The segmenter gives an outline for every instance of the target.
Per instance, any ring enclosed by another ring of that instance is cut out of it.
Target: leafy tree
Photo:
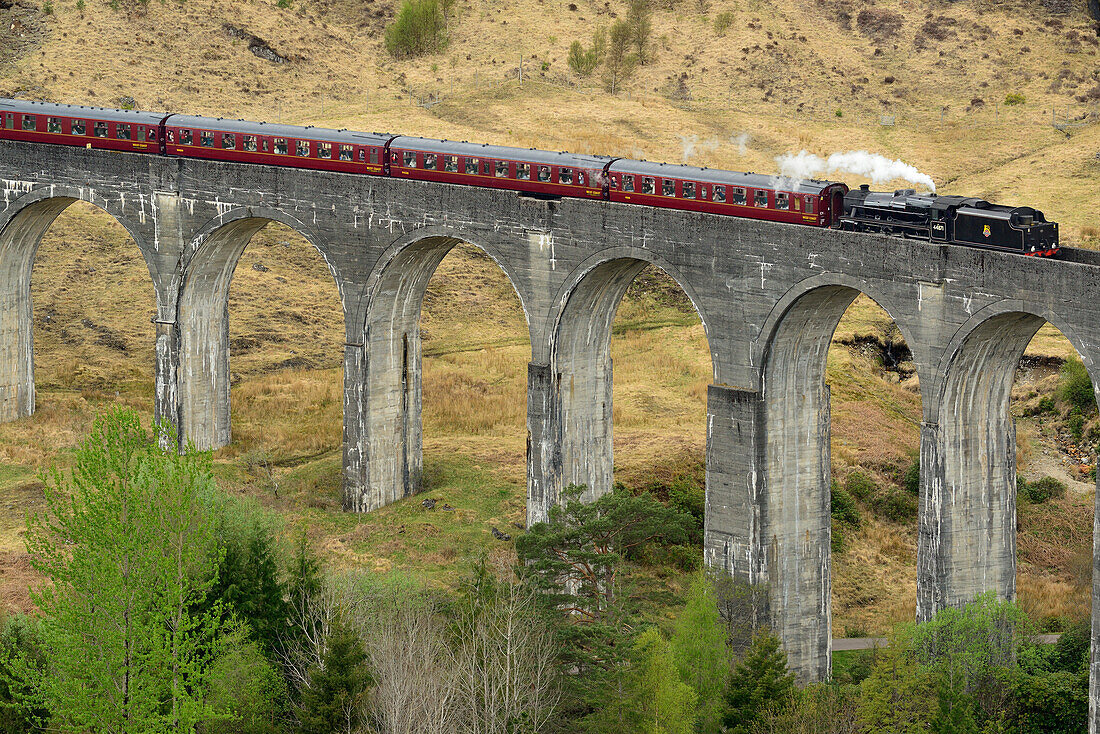
[[[632,731],[654,734],[689,734],[694,731],[696,716],[697,695],[690,685],[681,679],[669,644],[656,627],[649,627],[634,641],[630,685],[630,709],[637,725]]]
[[[634,55],[638,64],[644,65],[650,61],[650,40],[652,33],[652,23],[651,18],[652,10],[650,0],[630,0],[626,21],[630,31],[630,41],[635,49]]]
[[[774,633],[764,629],[757,634],[745,657],[736,664],[730,677],[726,695],[727,709],[724,716],[724,722],[730,734],[749,734],[757,721],[768,708],[780,705],[789,700],[794,689],[794,679],[787,666],[787,657]]]
[[[267,659],[255,641],[242,639],[241,644],[236,645],[213,661],[207,672],[208,690],[207,699],[214,708],[228,712],[228,719],[203,727],[210,734],[276,734],[284,730],[283,722],[287,717],[287,685],[282,675]]]
[[[328,645],[321,664],[310,669],[307,686],[302,690],[299,717],[303,734],[333,734],[337,732],[352,734],[358,730],[362,719],[362,703],[373,680],[366,665],[367,657],[360,638],[350,628],[338,623],[329,634]]]
[[[384,40],[387,51],[395,57],[418,56],[439,51],[446,47],[448,41],[444,9],[439,0],[404,0],[393,23],[385,30]]]
[[[158,429],[152,437],[143,430],[133,410],[113,410],[97,418],[92,432],[77,450],[71,474],[53,473],[45,491],[47,511],[29,519],[26,543],[33,567],[48,581],[31,594],[43,615],[43,635],[49,654],[50,675],[43,680],[44,699],[61,729],[98,732],[193,731],[198,722],[216,717],[204,701],[206,667],[229,628],[215,615],[192,613],[209,591],[217,564],[212,518],[214,481],[209,454],[174,452],[175,441]]]
[[[32,617],[18,616],[4,620],[0,635],[0,734],[21,734],[25,732],[44,728],[49,719],[50,713],[43,697],[42,687],[47,674],[47,655],[38,620]]]
[[[703,732],[720,731],[723,706],[723,691],[730,665],[725,626],[720,619],[717,600],[713,585],[705,573],[698,573],[690,586],[685,607],[676,621],[670,644],[673,657],[682,680],[693,688],[698,697],[698,729]]]
[[[633,74],[638,63],[638,57],[629,50],[635,36],[635,31],[628,20],[619,19],[610,27],[608,49],[604,62],[605,66],[605,83],[608,90],[613,94],[617,91],[619,85]]]

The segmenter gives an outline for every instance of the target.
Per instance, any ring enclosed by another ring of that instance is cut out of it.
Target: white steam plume
[[[714,150],[718,148],[719,142],[713,139],[700,142],[697,135],[685,136],[681,135],[680,138],[682,142],[682,153],[683,157],[682,162],[686,164],[689,158],[699,152],[706,150]]]
[[[893,160],[883,156],[862,151],[837,152],[832,154],[825,160],[802,149],[798,154],[786,154],[775,157],[781,176],[799,179],[811,178],[820,174],[848,173],[869,178],[875,184],[898,179],[935,191],[935,184],[931,177],[899,159]]]
[[[730,136],[730,142],[738,146],[740,156],[745,156],[747,152],[747,145],[750,139],[750,135],[746,132],[742,132]]]

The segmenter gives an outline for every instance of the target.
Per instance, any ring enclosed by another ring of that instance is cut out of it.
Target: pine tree
[[[363,700],[373,681],[367,667],[367,657],[360,638],[346,626],[336,624],[330,635],[322,663],[309,671],[308,684],[302,691],[299,718],[302,734],[352,734],[358,730],[362,717]]]
[[[786,654],[780,647],[778,638],[768,630],[757,634],[745,657],[737,663],[730,677],[726,696],[727,710],[723,720],[730,734],[749,734],[761,714],[769,707],[789,700],[794,688],[793,675],[788,671]]]
[[[697,575],[689,589],[686,606],[677,619],[670,642],[672,654],[681,678],[694,689],[698,696],[698,730],[705,733],[720,731],[723,705],[722,696],[729,669],[729,658],[725,626],[720,618],[714,588],[704,571]]]

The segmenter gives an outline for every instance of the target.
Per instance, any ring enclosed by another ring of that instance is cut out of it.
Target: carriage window
[[[716,184],[713,188],[712,200],[719,203],[724,203],[726,199],[726,191],[725,186],[717,186]]]
[[[296,143],[296,155],[300,157],[308,157],[310,154],[310,148],[311,146],[310,141],[302,140],[298,140]]]
[[[74,135],[86,135],[86,125],[84,120],[72,120],[71,125],[71,133]]]
[[[349,145],[340,145],[339,159],[342,161],[353,161],[353,146]]]
[[[108,128],[106,122],[96,122],[93,127],[94,137],[106,138],[108,135]]]
[[[236,149],[235,134],[223,133],[222,138],[222,148],[227,150]]]
[[[479,161],[477,158],[465,158],[465,173],[469,175],[477,175],[478,171],[478,167]]]
[[[32,131],[36,129],[36,118],[34,115],[30,115],[24,114],[22,117],[22,129],[26,131],[31,130]]]
[[[545,165],[539,165],[537,171],[537,180],[540,182],[549,182],[551,177],[550,167]]]
[[[288,150],[288,145],[286,139],[278,138],[274,138],[274,153],[277,154],[283,155],[287,154]]]
[[[4,127],[7,129],[14,129],[14,117],[13,113],[5,113],[4,120]]]
[[[131,140],[131,129],[129,124],[118,123],[116,126],[116,138],[120,140]]]
[[[438,165],[437,154],[431,153],[424,153],[424,168],[431,170],[438,170]]]
[[[789,194],[785,193],[776,193],[776,208],[782,210],[789,210]]]
[[[573,176],[571,168],[563,168],[565,167],[559,169],[559,183],[566,184],[572,184],[573,180]]]
[[[766,191],[760,190],[756,190],[754,196],[754,205],[758,207],[768,207],[768,196]]]
[[[683,198],[690,199],[695,198],[695,186],[694,182],[683,182],[682,187],[682,194]]]
[[[646,194],[655,194],[656,190],[655,179],[651,177],[643,177],[641,187],[641,193]]]
[[[157,140],[157,129],[150,126],[147,130],[146,137],[147,141],[153,142]]]
[[[200,131],[200,142],[201,146],[206,147],[214,147],[214,133],[209,131]]]
[[[145,139],[145,126],[137,126],[134,137],[134,139],[140,141]]]
[[[501,161],[497,160],[495,166],[495,177],[508,177],[508,170],[509,166],[507,161]]]
[[[731,202],[734,204],[739,204],[743,205],[746,204],[746,189],[739,187],[733,187],[731,190]]]
[[[622,190],[626,192],[634,192],[634,175],[624,175],[622,182]]]
[[[193,134],[192,130],[188,129],[180,129],[180,143],[184,145],[191,145],[193,142]]]
[[[405,167],[414,168],[416,167],[416,153],[412,151],[405,151],[403,157],[404,165]]]
[[[516,163],[516,178],[523,180],[530,180],[530,164],[526,163]]]
[[[662,194],[665,196],[675,196],[675,182],[670,179],[663,179],[662,184]]]
[[[370,162],[373,164],[379,164],[379,148],[370,148]]]
[[[260,145],[261,151],[267,153],[270,147],[270,141],[266,139],[261,139]]]
[[[251,135],[243,135],[242,140],[243,150],[250,152],[256,152],[257,150],[256,137]]]
[[[801,208],[801,200],[799,196],[794,196],[792,200],[794,210],[798,212]]]
[[[358,159],[360,163],[365,162],[365,150],[366,149],[360,148],[358,152]]]
[[[585,185],[585,175],[583,171],[577,171],[577,184],[581,186]]]
[[[318,158],[331,159],[332,155],[332,144],[325,142],[318,142]]]
[[[482,166],[482,175],[488,176],[492,174],[492,160],[484,160]]]
[[[814,214],[814,199],[811,197],[807,197],[805,203],[805,212],[809,214]]]
[[[62,133],[61,119],[54,117],[49,117],[47,124],[47,131],[51,133]]]
[[[448,155],[444,157],[444,171],[455,173],[458,171],[458,156]]]

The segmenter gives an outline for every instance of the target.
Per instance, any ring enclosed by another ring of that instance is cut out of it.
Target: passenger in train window
[[[214,147],[214,133],[209,131],[200,131],[200,143],[202,147]]]
[[[32,131],[36,130],[36,117],[33,115],[24,114],[22,117],[22,129],[25,131]]]
[[[252,135],[243,135],[242,138],[243,149],[248,152],[257,152],[257,146],[256,137]]]
[[[479,158],[465,158],[465,173],[468,175],[478,175]]]
[[[573,184],[573,174],[572,169],[563,166],[559,171],[558,179],[560,184]]]
[[[537,175],[538,181],[543,182],[549,182],[551,177],[551,170],[549,166],[545,165],[540,165],[538,168]]]
[[[746,194],[746,189],[741,187],[733,187],[731,191],[731,203],[743,205],[747,203]]]
[[[304,140],[298,140],[296,143],[296,155],[299,157],[309,157],[311,146],[310,141]]]
[[[683,198],[688,199],[695,199],[695,186],[694,182],[682,182],[682,194]]]
[[[365,162],[365,150],[361,147],[358,152],[358,158],[359,162]]]
[[[62,133],[62,126],[60,118],[52,117],[47,118],[47,132],[54,133]]]
[[[424,168],[430,170],[437,170],[438,161],[437,160],[437,155],[433,153],[424,153]]]
[[[86,134],[86,124],[84,120],[79,120],[73,119],[71,125],[71,134],[76,135],[80,135],[82,136]]]
[[[191,145],[193,142],[193,134],[192,130],[188,129],[180,129],[180,143],[184,145]]]
[[[516,163],[516,178],[522,180],[530,180],[530,164],[526,163]]]
[[[286,139],[278,138],[274,138],[274,153],[280,155],[284,155],[288,153],[288,144]]]
[[[416,157],[416,152],[412,151],[405,151],[403,157],[404,167],[411,168],[415,168],[417,163]]]
[[[662,180],[662,194],[665,196],[675,196],[675,181],[667,178]]]
[[[444,156],[444,171],[455,173],[458,171],[458,160],[457,156],[451,155]]]
[[[495,176],[499,178],[506,177],[508,176],[509,163],[506,161],[497,160],[495,164]]]
[[[622,190],[625,192],[634,192],[634,175],[624,175],[622,179]]]
[[[353,146],[349,145],[341,145],[340,148],[339,159],[342,161],[353,161]]]
[[[331,159],[332,155],[332,144],[325,142],[318,142],[318,158],[327,159]]]
[[[228,150],[235,150],[236,144],[235,135],[230,133],[222,133],[222,148]]]
[[[129,124],[117,123],[116,126],[116,138],[120,140],[131,140],[131,129]]]
[[[656,190],[655,179],[651,177],[643,177],[642,184],[641,193],[646,194],[655,194]]]
[[[726,200],[726,187],[724,186],[715,185],[713,188],[713,194],[712,201],[719,203],[724,203]]]
[[[153,127],[149,127],[147,130],[146,139],[149,142],[155,142],[157,139],[157,128]]]

